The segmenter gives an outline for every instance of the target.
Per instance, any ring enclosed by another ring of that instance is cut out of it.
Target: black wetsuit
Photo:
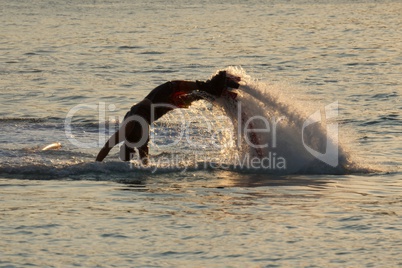
[[[138,149],[141,158],[148,155],[149,127],[153,122],[157,120],[170,111],[176,108],[180,108],[187,107],[194,101],[201,99],[201,97],[187,93],[189,92],[180,91],[180,81],[174,81],[170,82],[167,82],[153,89],[142,101],[131,107],[130,111],[125,115],[124,120],[132,121],[133,126],[126,129],[131,129],[131,131],[125,131],[124,153],[123,151],[120,156],[124,161],[128,161],[132,158],[130,154],[134,153],[134,146]],[[140,116],[145,120],[147,124],[141,123],[136,116]]]
[[[102,161],[113,147],[122,141],[124,142],[120,156],[121,160],[130,161],[134,148],[138,148],[141,160],[148,157],[149,128],[150,124],[157,120],[168,112],[176,108],[186,108],[194,101],[201,99],[205,97],[209,100],[211,95],[215,97],[221,96],[224,89],[228,86],[232,88],[238,88],[239,84],[233,80],[227,79],[225,71],[220,71],[219,73],[206,82],[200,81],[183,81],[179,80],[175,81],[167,82],[153,89],[142,101],[131,107],[130,111],[125,116],[123,124],[118,132],[112,135],[97,155],[96,161]],[[208,96],[200,94],[200,92],[207,93]]]

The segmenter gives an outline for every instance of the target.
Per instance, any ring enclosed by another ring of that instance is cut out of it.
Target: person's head
[[[211,80],[207,81],[207,84],[209,84],[209,90],[207,90],[207,92],[213,95],[217,96],[221,96],[223,90],[227,88],[227,87],[234,88],[239,88],[239,83],[236,81],[227,76],[226,71],[220,71],[220,72],[211,78]]]

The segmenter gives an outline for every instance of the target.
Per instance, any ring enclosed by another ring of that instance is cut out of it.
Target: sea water
[[[402,265],[401,153],[402,17],[402,4],[397,1],[243,1],[100,1],[2,1],[0,40],[0,203],[0,266],[5,267],[67,267],[72,266],[95,267],[189,267],[323,267],[394,267]],[[128,164],[119,160],[116,147],[102,163],[94,163],[97,152],[110,135],[116,131],[126,111],[156,86],[170,80],[206,80],[223,68],[243,78],[235,103],[220,98],[212,104],[205,101],[194,103],[191,108],[172,111],[151,127],[150,166],[143,166],[135,159]],[[253,116],[259,142],[269,146],[262,148],[262,158],[242,134],[246,121],[237,116],[240,108],[248,117]],[[53,149],[41,150],[52,143]]]

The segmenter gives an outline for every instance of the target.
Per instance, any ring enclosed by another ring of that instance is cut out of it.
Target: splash
[[[223,110],[233,124],[233,135],[237,152],[233,153],[233,147],[221,153],[225,155],[233,155],[228,159],[236,167],[240,168],[244,167],[263,170],[270,173],[313,174],[346,174],[346,173],[367,171],[351,160],[351,154],[344,149],[338,138],[338,125],[336,119],[338,112],[337,102],[326,105],[322,111],[318,110],[309,114],[293,98],[277,85],[265,84],[254,79],[246,73],[243,69],[229,66],[226,70],[229,75],[241,77],[241,87],[235,91],[237,95],[235,99],[226,97],[218,99],[215,103],[216,108]]]
[[[313,111],[303,108],[300,104],[290,93],[286,92],[289,88],[282,85],[262,83],[248,75],[242,68],[234,67],[229,67],[225,69],[229,75],[241,77],[241,85],[239,89],[230,91],[221,98],[215,99],[211,96],[202,96],[206,99],[210,99],[211,103],[204,101],[197,102],[188,109],[178,109],[164,116],[151,130],[151,151],[154,155],[151,161],[152,170],[165,169],[173,169],[183,171],[198,169],[215,169],[234,170],[244,172],[279,174],[336,174],[369,173],[375,170],[362,166],[355,156],[345,149],[338,137],[338,125],[337,121],[338,109],[337,102],[329,103],[320,109]]]
[[[241,173],[278,174],[348,174],[382,172],[361,164],[342,144],[337,135],[337,104],[333,103],[312,111],[304,108],[297,99],[290,94],[287,86],[263,83],[251,77],[241,68],[230,67],[225,70],[231,75],[241,77],[241,87],[212,102],[202,101],[196,102],[188,109],[177,109],[167,114],[151,127],[151,152],[150,165],[146,167],[140,165],[137,160],[127,163],[118,160],[118,148],[112,152],[105,163],[93,163],[98,148],[80,148],[70,143],[65,131],[63,120],[33,119],[3,119],[4,130],[13,135],[13,143],[9,143],[5,134],[0,151],[0,174],[7,174],[13,177],[54,179],[55,178],[101,179],[128,177],[137,179],[149,175],[170,173],[168,177],[179,176],[205,170],[204,176],[212,171],[228,170]],[[97,142],[103,134],[105,139],[115,131],[115,122],[102,122],[93,121],[82,123],[72,123],[74,137],[86,143]],[[45,146],[59,140],[63,146],[57,150],[40,150]]]

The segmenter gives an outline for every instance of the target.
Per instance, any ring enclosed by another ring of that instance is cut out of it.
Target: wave
[[[0,118],[0,123],[40,123],[45,122],[49,120],[48,118],[34,118],[16,117],[2,117],[4,118]]]
[[[134,161],[129,163],[120,161],[110,161],[102,163],[92,161],[82,162],[63,160],[65,161],[52,161],[39,163],[31,160],[31,163],[17,164],[2,164],[0,167],[0,173],[2,177],[39,180],[84,180],[119,181],[123,179],[126,181],[140,181],[160,175],[164,176],[173,174],[173,176],[181,175],[186,176],[190,176],[196,172],[203,172],[202,177],[215,178],[214,172],[216,174],[222,171],[234,172],[234,174],[278,176],[285,175],[338,175],[378,173],[382,171],[360,167],[349,168],[339,167],[335,170],[331,169],[319,162],[295,173],[290,174],[285,171],[276,170],[271,168],[256,168],[248,166],[243,163],[235,163],[233,164],[209,161],[205,162],[201,161],[189,164],[185,162],[177,163],[163,163],[163,165],[159,165],[141,166],[138,161]]]

